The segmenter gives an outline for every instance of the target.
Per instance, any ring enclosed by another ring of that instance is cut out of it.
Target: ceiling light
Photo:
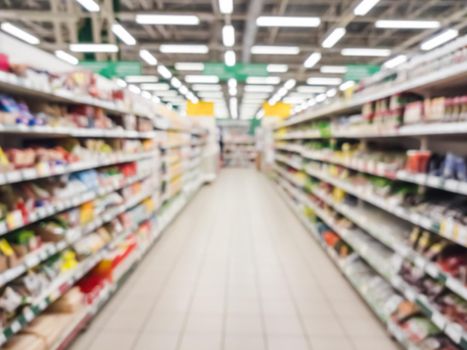
[[[458,31],[454,29],[449,29],[423,42],[420,47],[422,50],[426,51],[430,50],[447,42],[453,39],[459,35]]]
[[[350,81],[347,81],[343,83],[339,86],[339,90],[344,91],[354,86],[355,86],[356,83],[354,81],[348,80]]]
[[[224,96],[222,92],[223,91],[207,91],[205,92],[200,92],[197,94],[201,97],[206,98],[221,98]]]
[[[159,97],[155,95],[154,96],[153,94],[152,99],[155,103],[160,103],[161,101]]]
[[[260,45],[256,45],[251,48],[251,53],[254,54],[276,55],[296,55],[300,53],[300,48],[296,46],[274,46]]]
[[[361,48],[347,48],[340,51],[343,56],[367,56],[382,57],[386,57],[390,55],[391,54],[391,50],[387,49],[381,49]]]
[[[127,86],[127,82],[121,79],[116,79],[116,82],[119,87],[124,88]]]
[[[276,93],[276,95],[281,97],[281,98],[287,94],[288,92],[289,91],[285,88],[283,87],[279,89]]]
[[[83,44],[85,43],[80,43],[78,44],[70,44],[70,50],[74,52],[84,52],[105,53],[109,53],[118,52],[118,48],[117,45],[113,44],[97,44],[91,43]]]
[[[237,88],[235,87],[231,87],[233,88],[229,88],[229,95],[232,96],[236,96],[238,91],[237,92]]]
[[[178,95],[177,91],[173,90],[168,90],[164,91],[161,91],[157,92],[157,95],[164,98],[167,97],[174,97]]]
[[[233,79],[235,78],[230,78],[228,81],[228,87],[231,88],[236,88],[237,86],[237,80]]]
[[[183,95],[184,95],[188,94],[189,90],[186,86],[182,85],[179,89],[179,92]]]
[[[225,52],[224,57],[225,65],[231,67],[235,65],[236,63],[236,55],[234,51],[233,50],[229,50]]]
[[[308,107],[314,106],[316,103],[315,99],[312,98],[308,100],[305,104],[305,108]]]
[[[320,93],[325,92],[326,88],[325,87],[315,86],[299,86],[297,89],[298,92],[307,94]]]
[[[379,28],[398,29],[435,29],[440,27],[440,21],[418,20],[377,20],[375,23],[375,27]]]
[[[327,95],[325,94],[321,94],[317,96],[316,97],[316,102],[319,102],[317,103],[325,101],[327,99]]]
[[[158,91],[165,91],[170,89],[170,87],[168,84],[162,83],[143,83],[145,84],[141,84],[141,89],[145,90]]]
[[[230,112],[233,119],[237,119],[238,117],[238,102],[236,97],[231,97],[229,101]]]
[[[76,0],[80,5],[88,11],[91,12],[98,12],[100,9],[99,5],[93,0]]]
[[[141,49],[139,52],[139,56],[148,64],[153,66],[157,65],[158,61],[149,51],[145,49]]]
[[[190,71],[200,71],[204,70],[204,64],[202,63],[180,62],[182,63],[175,63],[175,69],[181,71],[185,70]]]
[[[280,83],[281,79],[278,77],[248,77],[246,81],[248,85],[249,84],[261,84],[276,85]]]
[[[9,34],[30,44],[35,45],[39,44],[40,42],[39,38],[12,24],[8,22],[3,22],[1,25],[1,29],[5,32],[9,33]]]
[[[79,62],[79,60],[74,56],[62,50],[56,50],[55,52],[55,56],[68,63],[73,65],[77,65]]]
[[[317,52],[313,53],[308,57],[304,63],[304,66],[307,68],[311,68],[317,63],[318,63],[322,56],[321,53]]]
[[[302,103],[305,99],[306,98],[294,97],[286,97],[285,99],[284,97],[284,102],[292,104],[297,104]]]
[[[279,100],[277,97],[278,96],[274,96],[268,100],[268,104],[272,106],[276,104]]]
[[[248,100],[255,99],[264,99],[268,97],[269,97],[270,93],[269,92],[265,93],[260,93],[250,92],[246,92],[248,93],[244,93],[243,98],[246,99],[250,99]]]
[[[327,96],[331,98],[335,96],[336,96],[337,92],[337,89],[333,88],[333,89],[328,90],[326,93]]]
[[[136,94],[137,94],[141,93],[141,89],[137,86],[132,84],[131,83],[128,87],[130,91]]]
[[[311,77],[307,80],[307,84],[312,85],[339,85],[342,81],[342,79],[340,78],[320,77]]]
[[[362,0],[355,8],[354,10],[354,14],[358,16],[363,16],[367,14],[379,1],[380,0]]]
[[[147,91],[143,91],[141,94],[143,97],[147,99],[151,99],[152,95]]]
[[[219,8],[221,13],[224,14],[231,14],[233,11],[233,0],[219,0]]]
[[[391,69],[401,64],[406,62],[408,58],[407,57],[406,55],[401,54],[390,59],[383,64],[383,67]]]
[[[219,81],[219,77],[210,75],[189,75],[185,76],[185,81],[188,83],[218,83]]]
[[[126,76],[125,78],[126,82],[131,83],[151,83],[158,82],[158,78],[156,76],[150,75],[134,75],[130,76]]]
[[[112,23],[112,32],[122,41],[127,45],[131,46],[136,44],[136,40],[135,39],[122,25],[118,23],[114,23],[113,25]]]
[[[270,92],[274,91],[274,86],[262,85],[247,85],[244,87],[244,91],[251,92]]]
[[[294,79],[289,79],[289,81],[288,79],[284,85],[284,87],[288,90],[292,89],[296,84],[296,80]]]
[[[271,73],[284,73],[288,71],[288,65],[284,64],[268,64],[267,67],[267,71]]]
[[[168,68],[163,65],[159,65],[157,68],[158,73],[164,78],[166,79],[170,79],[172,76],[172,74]]]
[[[170,83],[173,87],[177,89],[181,87],[182,85],[182,84],[178,78],[174,77],[170,80]]]
[[[193,86],[192,84],[192,89],[196,91],[219,91],[222,89],[220,85],[199,84],[198,84],[194,84]]]
[[[200,23],[200,19],[196,16],[192,15],[179,15],[157,14],[136,14],[136,21],[138,24],[159,25],[197,25]]]
[[[326,74],[343,74],[347,72],[347,67],[345,66],[339,66],[325,65],[320,67],[320,72]]]
[[[302,17],[280,16],[259,16],[256,21],[257,26],[264,27],[316,27],[320,25],[320,19],[317,17]]]
[[[338,27],[333,30],[324,40],[321,45],[325,48],[332,48],[346,33],[346,29],[342,27]]]
[[[229,47],[230,47],[234,46],[235,42],[235,30],[233,26],[231,25],[224,25],[223,29],[222,30],[222,37],[224,46]]]
[[[159,50],[163,53],[177,53],[198,54],[205,54],[209,52],[209,50],[208,46],[204,45],[190,44],[164,44],[160,45]]]

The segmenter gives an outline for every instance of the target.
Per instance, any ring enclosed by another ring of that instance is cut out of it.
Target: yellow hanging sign
[[[187,101],[187,111],[186,111],[188,116],[197,117],[195,116],[199,117],[214,116],[214,103],[212,102],[200,101],[197,103],[193,103],[189,101]]]
[[[276,117],[285,118],[290,116],[292,109],[292,108],[291,104],[283,103],[284,102],[279,102],[271,106],[269,103],[264,103],[263,106],[264,112],[266,117]]]

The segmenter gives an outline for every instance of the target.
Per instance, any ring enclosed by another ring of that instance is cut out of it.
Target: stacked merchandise
[[[398,71],[398,78],[390,83],[380,81],[379,92],[373,96],[372,91],[377,84],[374,79],[352,99],[346,102],[338,101],[291,119],[275,130],[275,171],[278,183],[288,202],[348,279],[351,284],[404,348],[427,350],[467,349],[467,153],[465,149],[466,120],[467,113],[465,97],[467,86],[458,86],[458,78],[467,76],[466,65],[451,81],[449,74],[441,78],[438,72],[419,81],[409,73],[404,81]],[[450,61],[454,67],[443,67],[447,72],[465,62],[465,49],[454,45],[452,56],[463,59]],[[431,93],[430,99],[414,93],[411,89]],[[443,79],[443,89],[438,88],[436,79]],[[347,115],[359,108],[360,114]],[[457,88],[450,89],[450,82]]]
[[[57,75],[9,63],[0,74],[0,347],[7,349],[63,349],[88,323],[117,289],[123,280],[203,182],[199,167],[206,133],[189,122],[182,124],[172,116],[164,130],[154,130],[156,107],[152,101],[115,86],[111,89],[100,88],[93,73],[75,72]],[[158,118],[164,118],[163,108],[156,113]]]
[[[249,134],[249,123],[238,123],[236,124],[226,124],[222,126],[224,146],[223,154],[224,166],[245,167],[249,167],[253,165],[256,157],[255,137]]]

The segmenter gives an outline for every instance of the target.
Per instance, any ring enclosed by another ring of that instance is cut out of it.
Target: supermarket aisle
[[[141,350],[263,350],[337,350],[385,350],[398,348],[387,337],[382,328],[284,203],[269,180],[251,170],[225,170],[215,184],[202,190],[157,244],[120,292],[109,304],[85,334],[81,336],[71,349],[78,350],[136,349]]]

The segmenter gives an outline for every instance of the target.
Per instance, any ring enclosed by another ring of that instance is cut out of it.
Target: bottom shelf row
[[[112,226],[112,235],[102,230],[90,239],[90,250],[85,258],[78,258],[71,255],[60,258],[58,274],[40,294],[24,304],[21,288],[12,288],[9,298],[4,301],[10,303],[13,310],[17,309],[16,305],[23,304],[21,312],[0,332],[0,346],[5,349],[13,350],[26,349],[30,350],[39,349],[65,349],[87,325],[106,302],[119,287],[126,277],[149,250],[163,231],[202,185],[203,181],[198,177],[187,183],[181,191],[158,208],[146,202],[134,208],[135,211],[126,226],[124,218]],[[23,286],[23,288],[33,288],[33,286]]]
[[[379,273],[371,266],[337,233],[321,217],[308,203],[300,192],[288,182],[282,179],[278,179],[280,191],[286,201],[312,235],[316,239],[353,287],[386,327],[389,333],[405,348],[411,350],[446,350],[465,349],[465,344],[455,343],[424,315],[417,303],[408,299],[398,291]]]

